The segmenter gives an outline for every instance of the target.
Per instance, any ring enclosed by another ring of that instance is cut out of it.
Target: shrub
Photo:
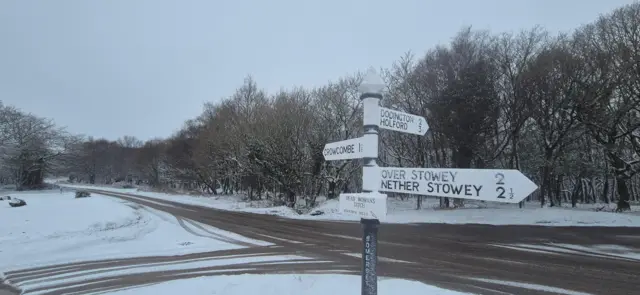
[[[83,198],[90,197],[90,192],[89,192],[85,190],[78,190],[80,191],[76,191],[75,196],[75,198]]]
[[[13,198],[9,203],[10,206],[13,207],[18,207],[25,206],[27,205],[25,201],[21,199]]]

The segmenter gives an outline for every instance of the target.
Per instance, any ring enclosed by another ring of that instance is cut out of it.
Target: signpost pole
[[[379,110],[379,102],[383,97],[382,92],[385,86],[384,83],[373,68],[370,68],[360,86],[361,98],[363,105],[363,127],[364,131],[363,140],[364,149],[369,149],[367,155],[372,155],[363,158],[363,175],[362,184],[364,193],[379,193],[373,183],[366,183],[371,180],[365,174],[366,167],[377,168],[378,148],[378,132],[379,130],[377,113]],[[377,237],[378,227],[380,223],[378,219],[369,219],[361,218],[361,223],[363,227],[363,249],[362,258],[363,262],[361,295],[377,295]]]
[[[362,266],[362,278],[361,295],[377,295],[377,268],[376,270],[377,262],[377,247],[378,227],[380,223],[378,219],[367,219],[361,218],[361,223],[363,226],[363,237]]]

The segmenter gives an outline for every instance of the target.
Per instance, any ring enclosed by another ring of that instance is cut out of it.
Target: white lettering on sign
[[[428,125],[423,117],[405,113],[386,108],[379,107],[378,122],[379,127],[385,129],[420,135],[424,135],[428,129]]]
[[[479,169],[407,168],[381,167],[376,168],[370,167],[364,167],[364,169],[379,169],[378,177],[380,191],[384,191],[457,198],[514,203],[519,202],[536,190],[538,186],[517,170]],[[367,181],[374,181],[371,177]]]
[[[387,197],[385,194],[375,193],[355,193],[353,194],[340,194],[339,211],[346,214],[354,215],[365,218],[383,219],[387,213],[387,202],[386,204]]]
[[[336,160],[355,159],[363,157],[364,149],[363,145],[360,137],[352,139],[336,142],[326,144],[323,150],[323,155],[326,160]]]

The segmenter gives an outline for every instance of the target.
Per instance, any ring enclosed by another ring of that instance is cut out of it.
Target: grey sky
[[[0,0],[0,101],[53,120],[73,132],[112,139],[125,135],[133,135],[144,140],[157,136],[166,137],[181,126],[183,121],[199,115],[204,101],[216,101],[233,93],[247,74],[253,75],[261,87],[273,93],[281,87],[319,85],[369,67],[388,66],[408,50],[420,55],[436,44],[447,42],[462,26],[472,25],[476,28],[488,28],[495,32],[514,31],[540,24],[553,31],[566,31],[593,20],[601,13],[634,1],[612,0],[325,0],[320,1],[284,0],[235,0],[231,1],[161,0],[39,0]]]

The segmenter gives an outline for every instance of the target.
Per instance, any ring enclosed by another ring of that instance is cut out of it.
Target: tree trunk
[[[552,157],[553,155],[552,150],[547,148],[545,151],[545,160],[543,166],[542,173],[542,177],[543,181],[541,191],[542,192],[541,199],[541,206],[543,207],[545,203],[545,195],[549,194],[548,196],[550,207],[555,207],[554,197],[552,195],[552,175],[553,170],[551,164],[552,166]]]
[[[317,198],[320,194],[321,194],[324,182],[321,178],[320,180],[319,178],[317,188],[314,196]]]
[[[561,174],[559,174],[556,178],[555,195],[557,199],[557,205],[560,206],[562,205],[563,199],[562,186],[563,188],[563,180],[564,176]]]
[[[336,188],[336,184],[335,180],[331,179],[333,180],[329,180],[329,185],[327,198],[330,199],[334,199],[337,197]]]
[[[608,173],[605,173],[604,178],[603,188],[602,197],[603,201],[607,204],[609,204],[609,196],[608,198],[609,190],[609,177]]]
[[[571,195],[571,200],[572,208],[575,208],[577,203],[579,192],[583,197],[582,186],[582,182],[580,178],[578,178],[578,180],[574,187],[574,188]]]
[[[592,202],[595,203],[599,202],[598,201],[598,199],[596,189],[596,177],[594,176],[592,176],[589,181],[588,183],[589,193],[589,197],[590,197]]]
[[[544,207],[547,194],[548,196],[549,194],[548,200],[549,198],[550,207],[554,206],[553,198],[551,195],[551,179],[548,165],[544,165],[542,171],[542,176],[541,197],[540,196],[541,203],[541,207]]]
[[[630,197],[630,201],[635,201],[636,199],[637,194],[636,192],[635,177],[629,179],[629,185]]]
[[[436,148],[435,149],[435,154],[436,162],[438,163],[439,167],[445,167],[446,163],[445,154],[444,149],[441,144]],[[449,206],[449,202],[448,198],[444,198],[440,197],[440,208],[448,208]],[[432,141],[434,142],[434,146],[435,148],[435,143],[442,143],[442,141],[437,138],[435,134],[437,133],[431,133],[432,137]]]
[[[290,208],[294,208],[296,203],[296,196],[295,192],[292,191],[294,190],[288,190],[287,197],[287,204]]]
[[[616,181],[616,187],[618,192],[618,196],[619,196],[617,204],[618,208],[623,208],[628,206],[630,196],[628,187],[627,182],[627,180],[623,178],[617,178]]]
[[[618,199],[619,201],[628,202],[630,198],[630,194],[629,189],[627,183],[627,178],[625,174],[626,170],[626,163],[622,159],[612,152],[608,152],[609,159],[611,160],[614,170],[615,177],[616,183],[616,187],[619,198]]]
[[[511,153],[509,161],[509,168],[513,169],[520,170],[519,156],[518,149],[519,137],[517,133],[513,133],[515,134],[512,134],[511,147]],[[524,204],[524,203],[527,198],[526,198],[522,201],[518,203],[519,208],[523,208]]]
[[[473,151],[466,146],[460,146],[454,153],[454,159],[456,168],[471,168],[471,164],[473,159]],[[464,207],[464,199],[454,198],[453,200],[454,206],[459,207]]]

